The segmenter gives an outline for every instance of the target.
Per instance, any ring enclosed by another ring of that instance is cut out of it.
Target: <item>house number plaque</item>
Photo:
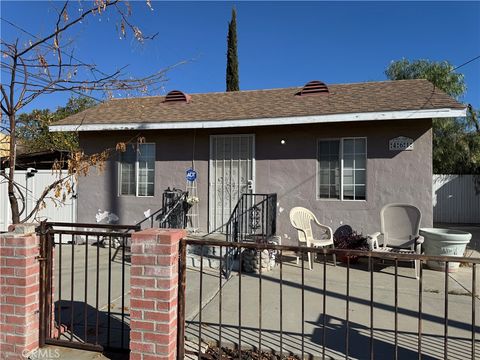
[[[410,151],[414,149],[414,143],[413,139],[407,137],[401,136],[389,140],[389,150],[392,151]]]

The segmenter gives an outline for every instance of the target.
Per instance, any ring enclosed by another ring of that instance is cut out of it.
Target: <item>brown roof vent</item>
[[[164,102],[167,103],[174,103],[183,102],[187,103],[191,100],[191,96],[186,94],[181,91],[177,90],[171,90],[166,96]]]
[[[301,90],[294,95],[300,96],[315,95],[323,93],[329,93],[329,90],[326,84],[320,81],[316,80],[308,82]]]

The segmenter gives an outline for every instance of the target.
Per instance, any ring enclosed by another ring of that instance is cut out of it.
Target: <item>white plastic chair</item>
[[[334,249],[333,234],[332,229],[325,225],[320,224],[314,214],[308,209],[301,207],[295,207],[291,209],[289,216],[292,225],[298,232],[298,240],[300,246],[315,247],[321,247],[330,246]],[[313,220],[323,232],[322,238],[318,239],[314,238],[311,223]],[[307,252],[308,256],[309,269],[312,270],[313,266],[313,262],[311,256],[311,252]],[[336,258],[334,253],[333,257],[335,266],[336,266]],[[297,253],[297,265],[299,262],[299,257]]]
[[[392,203],[386,205],[382,208],[380,213],[381,221],[381,231],[368,236],[369,247],[371,251],[388,252],[394,252],[412,254],[421,254],[421,245],[424,241],[423,237],[419,235],[419,230],[421,218],[421,213],[419,209],[413,205],[407,204]],[[419,279],[420,264],[420,260],[414,260],[416,278]],[[379,238],[382,238],[381,247],[379,244]]]

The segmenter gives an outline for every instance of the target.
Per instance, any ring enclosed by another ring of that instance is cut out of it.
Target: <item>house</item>
[[[9,154],[9,146],[10,138],[8,135],[0,133],[0,158]]]
[[[25,170],[29,168],[46,170],[51,170],[55,162],[62,164],[62,168],[66,169],[66,161],[70,153],[69,151],[65,150],[47,150],[32,152],[25,152],[20,146],[20,151],[17,151],[15,166],[17,170]],[[0,158],[0,170],[5,169],[9,167],[9,157],[6,155]]]
[[[465,107],[423,79],[327,85],[319,81],[311,81],[303,87],[276,89],[187,95],[180,91],[172,91],[165,96],[111,100],[62,120],[50,127],[51,131],[79,131],[81,147],[88,153],[98,152],[139,136],[145,137],[146,142],[127,146],[127,151],[110,158],[103,173],[81,178],[78,190],[78,222],[93,222],[98,210],[114,212],[120,219],[120,223],[134,223],[142,219],[145,211],[159,209],[162,191],[168,187],[185,187],[185,171],[193,167],[197,173],[200,231],[219,229],[227,220],[240,194],[249,191],[257,193],[277,193],[277,235],[282,236],[284,245],[296,236],[287,216],[293,206],[303,206],[313,210],[320,222],[335,228],[347,224],[359,232],[369,233],[380,229],[379,212],[383,205],[393,202],[404,202],[416,205],[423,212],[422,226],[432,226],[432,119],[465,116]]]

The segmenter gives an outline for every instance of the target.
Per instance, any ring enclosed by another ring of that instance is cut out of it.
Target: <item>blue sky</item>
[[[113,17],[105,16],[91,18],[68,35],[75,43],[75,56],[86,62],[93,62],[106,72],[127,65],[129,73],[134,76],[145,75],[185,60],[188,62],[169,72],[165,91],[177,89],[190,93],[225,91],[226,36],[232,5],[237,8],[240,84],[241,90],[300,86],[314,78],[329,83],[347,83],[385,79],[384,70],[392,60],[404,58],[413,59],[448,60],[457,66],[480,54],[480,2],[162,2],[152,2],[154,11],[150,11],[143,1],[133,2],[132,22],[139,25],[144,33],[160,33],[154,40],[141,45],[128,36],[126,40],[120,40]],[[57,15],[52,9],[62,4],[56,1],[1,1],[1,17],[10,21],[35,34],[44,34],[53,27],[52,19]],[[480,108],[480,59],[462,67],[459,71],[464,73],[468,89],[462,101]],[[57,94],[39,98],[24,109],[41,108],[53,108],[66,104],[67,94]],[[26,36],[2,21],[1,25],[2,39],[10,40],[18,36],[25,42]]]

